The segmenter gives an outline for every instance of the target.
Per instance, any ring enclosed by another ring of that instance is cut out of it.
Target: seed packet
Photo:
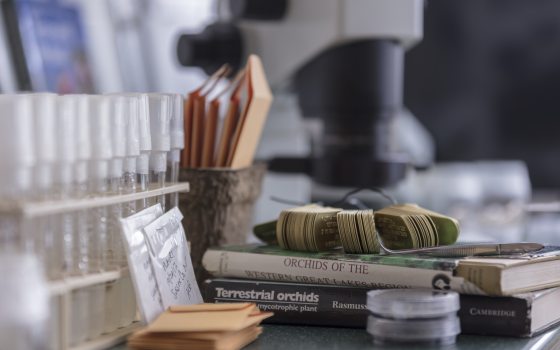
[[[197,304],[203,302],[199,288],[195,277],[190,254],[186,239],[185,232],[181,223],[183,216],[178,208],[175,207],[145,227],[144,231],[150,250],[150,255],[156,278],[162,298],[163,305],[165,309],[173,305],[180,305]]]
[[[160,315],[165,310],[163,304],[162,299],[152,264],[148,245],[143,231],[144,227],[155,220],[164,213],[159,203],[133,215],[126,218],[120,219],[122,231],[127,253],[128,264],[134,285],[136,297],[143,321],[148,324]]]

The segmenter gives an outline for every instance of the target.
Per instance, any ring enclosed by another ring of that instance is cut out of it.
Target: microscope
[[[396,115],[403,109],[404,52],[422,39],[424,0],[230,0],[221,8],[224,19],[210,25],[201,33],[194,35],[183,35],[178,39],[177,52],[179,62],[185,66],[198,66],[209,73],[217,69],[224,61],[239,68],[247,54],[256,53],[261,57],[272,88],[289,82],[297,95],[298,104],[304,118],[315,118],[322,122],[321,132],[314,141],[311,154],[306,157],[277,157],[269,160],[269,169],[273,171],[308,174],[315,182],[328,186],[347,187],[387,187],[395,185],[403,179],[410,164],[410,157],[396,147],[399,136],[394,129]]]

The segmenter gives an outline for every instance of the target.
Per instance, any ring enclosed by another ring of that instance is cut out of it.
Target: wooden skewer
[[[237,75],[233,82],[228,88],[233,88],[230,98],[228,107],[222,128],[222,130],[218,145],[214,164],[218,167],[225,167],[227,164],[227,160],[231,145],[231,141],[237,124],[238,123],[239,113],[240,90],[244,82],[245,72],[243,69]]]
[[[181,167],[188,167],[190,162],[191,139],[192,135],[191,134],[193,119],[193,111],[194,107],[193,102],[194,96],[191,92],[184,101],[184,142],[185,148],[182,153],[180,163]]]
[[[194,108],[192,130],[190,160],[190,167],[195,168],[199,167],[201,163],[201,159],[202,139],[204,131],[205,111],[206,96],[197,96],[194,100]]]
[[[204,125],[204,136],[202,154],[201,167],[214,167],[214,151],[216,134],[216,130],[218,119],[220,103],[218,99],[215,99],[211,101]]]

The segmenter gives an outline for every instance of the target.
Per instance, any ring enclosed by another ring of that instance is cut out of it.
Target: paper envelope
[[[258,324],[263,320],[273,315],[272,313],[262,313],[254,303],[237,303],[229,304],[204,304],[177,306],[171,306],[168,310],[163,313],[153,322],[147,328],[149,332],[220,332],[237,331]]]
[[[129,340],[128,347],[135,349],[149,349],[172,350],[194,349],[205,350],[227,350],[240,349],[255,340],[262,332],[262,328],[257,326],[251,326],[240,331],[230,332],[190,333],[151,333],[146,330],[135,333]]]
[[[253,163],[254,156],[259,142],[273,97],[268,84],[262,63],[257,55],[250,55],[248,59],[247,68],[248,100],[240,117],[238,128],[234,135],[232,143],[233,149],[228,161],[231,168],[237,169],[249,166]]]

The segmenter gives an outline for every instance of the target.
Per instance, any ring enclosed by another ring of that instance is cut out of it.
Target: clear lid
[[[55,162],[56,156],[56,138],[55,125],[56,105],[57,95],[53,93],[37,93],[31,95],[33,107],[32,116],[34,128],[35,144],[35,156],[38,164],[49,164]]]
[[[127,157],[124,162],[123,170],[127,173],[137,173],[137,167],[138,157]]]
[[[113,158],[109,163],[109,176],[112,178],[118,178],[122,177],[124,170],[124,159],[122,158]]]
[[[150,124],[149,99],[147,94],[138,94],[138,114],[139,130],[139,134],[140,152],[148,152],[152,150],[151,135]]]
[[[75,99],[71,94],[57,97],[56,129],[57,158],[57,163],[64,164],[74,163],[77,157],[76,146],[76,124],[77,104]]]
[[[150,154],[149,161],[149,169],[154,172],[165,172],[166,170],[166,156],[165,152],[153,152]]]
[[[110,97],[106,96],[90,96],[89,107],[90,133],[91,148],[92,154],[92,159],[97,160],[108,160],[112,158],[111,130],[110,111]]]
[[[171,163],[176,163],[180,161],[180,149],[172,149],[171,151],[167,153],[167,161]]]
[[[445,316],[457,312],[460,307],[459,297],[458,293],[451,291],[436,291],[428,289],[386,289],[369,291],[367,295],[367,308],[373,314],[388,318],[399,319],[429,318]]]
[[[32,113],[32,103],[30,95],[0,95],[0,197],[18,197],[26,193],[31,189],[32,183],[32,168],[35,164],[34,140]]]
[[[142,174],[148,174],[149,172],[149,164],[150,154],[146,153],[141,153],[139,157],[137,159],[137,173]]]
[[[35,160],[34,141],[31,95],[0,95],[0,166],[4,167],[19,166],[30,166],[34,165]]]
[[[125,97],[127,109],[127,112],[125,116],[126,142],[126,157],[135,157],[139,156],[140,152],[139,115],[139,97],[130,95]]]
[[[171,100],[171,109],[170,132],[170,143],[172,149],[184,149],[184,116],[183,111],[184,99],[181,94],[167,94]]]
[[[125,129],[128,110],[127,100],[124,96],[118,95],[110,95],[111,103],[111,117],[110,115],[111,123],[111,136],[112,154],[113,158],[124,158],[126,155],[126,133]]]
[[[89,102],[90,96],[83,94],[81,95],[73,95],[77,105],[76,124],[77,146],[77,160],[89,160],[92,154],[91,150],[89,110]]]
[[[381,338],[385,340],[389,340],[401,342],[409,342],[413,341],[424,342],[428,342],[445,341],[450,338],[454,339],[461,331],[459,318],[455,315],[445,317],[430,319],[401,320],[387,319],[371,315],[368,317],[367,330],[374,338]]]
[[[159,152],[166,152],[170,150],[170,133],[171,101],[170,97],[164,94],[149,94],[149,109],[150,127],[152,151]]]

